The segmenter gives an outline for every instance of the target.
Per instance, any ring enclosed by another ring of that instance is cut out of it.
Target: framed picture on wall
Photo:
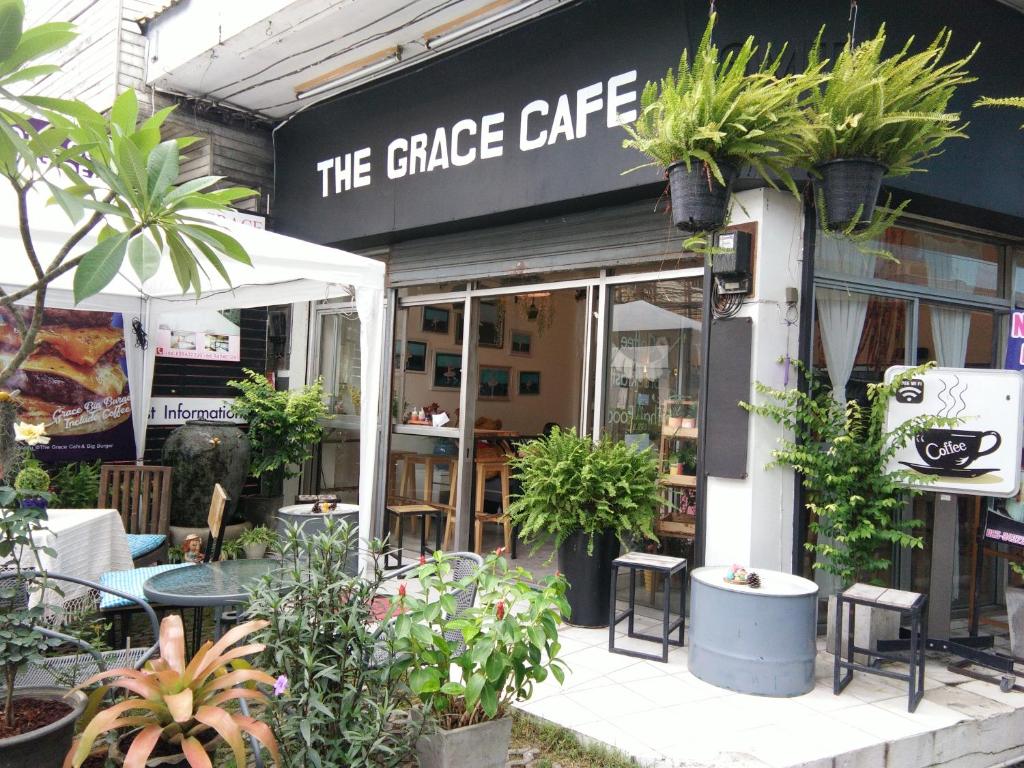
[[[541,373],[538,371],[519,371],[518,376],[518,395],[540,395],[540,381]]]
[[[427,360],[427,346],[426,342],[411,340],[407,342],[407,347],[405,355],[405,372],[425,372]]]
[[[432,386],[438,389],[457,389],[461,388],[462,366],[462,355],[458,353],[436,352],[435,357]]]
[[[510,353],[513,355],[530,356],[532,351],[532,337],[529,332],[523,331],[511,330]]]
[[[425,306],[423,309],[422,330],[425,332],[448,334],[449,330],[450,311],[446,308],[430,306]]]
[[[478,395],[481,400],[508,400],[510,395],[511,367],[481,366],[479,372],[479,386]]]
[[[479,343],[480,347],[503,348],[504,344],[504,324],[505,314],[503,301],[499,299],[494,301],[480,301],[480,316],[478,329]]]

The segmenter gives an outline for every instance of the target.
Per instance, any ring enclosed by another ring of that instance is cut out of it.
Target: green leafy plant
[[[221,560],[233,560],[241,558],[244,553],[244,547],[240,540],[239,538],[227,540],[222,543],[221,550]]]
[[[279,762],[277,742],[267,724],[223,706],[244,699],[256,706],[267,703],[267,696],[255,688],[256,683],[275,685],[275,679],[265,672],[251,667],[243,659],[264,649],[259,643],[234,647],[236,643],[264,627],[266,622],[252,621],[234,627],[216,642],[207,641],[190,660],[186,660],[184,628],[180,616],[170,614],[160,624],[160,655],[141,670],[122,668],[104,671],[88,679],[79,689],[103,683],[89,694],[91,703],[101,702],[111,689],[125,691],[128,695],[95,714],[87,723],[73,743],[65,764],[79,768],[91,754],[98,738],[127,729],[135,729],[123,763],[128,766],[144,766],[150,757],[183,756],[190,768],[210,768],[209,750],[222,740],[230,746],[237,766],[247,765],[244,733],[254,737]]]
[[[719,164],[726,163],[736,167],[749,165],[773,187],[778,180],[795,195],[797,190],[789,169],[811,139],[811,129],[801,105],[807,91],[820,81],[822,65],[818,63],[799,74],[779,76],[784,50],[772,59],[769,47],[760,63],[754,61],[758,50],[753,37],[748,37],[738,50],[722,55],[711,39],[716,17],[712,14],[691,63],[688,50],[683,52],[677,72],[669,71],[660,83],[648,82],[642,92],[638,117],[633,124],[624,126],[630,137],[623,141],[623,147],[637,150],[651,158],[652,162],[638,167],[664,166],[682,162],[689,171],[695,162],[721,184],[725,183]]]
[[[610,529],[622,541],[639,537],[654,539],[653,525],[659,500],[657,489],[658,464],[649,449],[641,451],[622,443],[605,438],[595,444],[591,438],[578,436],[574,430],[565,431],[555,428],[549,436],[530,441],[508,462],[521,486],[521,492],[510,504],[509,515],[524,540],[552,538],[558,546],[572,534],[581,531],[589,535],[589,551],[593,551],[594,536]]]
[[[411,687],[442,729],[453,729],[504,716],[512,703],[530,698],[535,684],[553,675],[561,684],[566,668],[559,658],[558,626],[570,611],[564,595],[568,584],[562,576],[547,576],[538,588],[533,587],[533,576],[521,568],[509,569],[506,559],[495,554],[488,555],[482,568],[468,577],[453,579],[449,557],[439,552],[415,571],[420,588],[416,596],[400,588],[396,604],[396,651],[402,655]],[[456,614],[456,594],[473,582],[477,585],[477,604]]]
[[[255,526],[244,531],[238,538],[239,543],[243,546],[264,545],[270,547],[274,546],[278,541],[278,535],[272,530],[264,526]]]
[[[974,81],[965,69],[978,47],[965,57],[944,63],[952,33],[943,29],[923,51],[911,53],[914,37],[910,37],[899,51],[888,57],[883,55],[887,34],[883,23],[874,37],[854,45],[849,38],[835,60],[827,77],[811,91],[805,105],[807,122],[813,127],[801,164],[811,167],[819,163],[842,158],[869,158],[883,164],[889,177],[924,171],[916,166],[939,153],[939,148],[949,138],[967,138],[958,113],[948,112],[947,108],[958,87]],[[822,29],[808,55],[808,71],[818,71],[822,65],[821,52]]]
[[[1000,98],[990,97],[982,97],[975,101],[973,107],[1009,107],[1013,108],[1024,109],[1024,97],[1018,96],[1016,97],[1004,97]],[[1024,124],[1020,127],[1024,130]]]
[[[228,385],[239,392],[232,405],[233,412],[249,424],[248,436],[252,447],[250,470],[257,477],[272,473],[292,478],[298,474],[298,467],[312,456],[313,446],[320,442],[323,432],[321,421],[327,414],[322,384],[319,379],[299,390],[277,391],[265,375],[244,368],[245,379],[229,381]]]
[[[401,714],[410,708],[411,696],[395,655],[394,622],[386,621],[375,600],[382,586],[381,543],[371,542],[368,550],[372,563],[366,579],[344,573],[347,560],[358,545],[356,528],[328,519],[324,530],[308,537],[293,525],[281,537],[282,570],[252,590],[249,614],[268,622],[259,639],[267,646],[258,662],[281,672],[287,688],[271,701],[263,716],[280,738],[283,763],[290,768],[320,768],[324,766],[392,767],[407,765],[421,727]]]
[[[927,428],[955,426],[959,420],[935,416],[918,416],[888,430],[885,423],[888,403],[902,383],[934,365],[930,364],[907,370],[888,383],[869,384],[866,406],[853,399],[845,403],[836,401],[830,389],[808,374],[809,391],[779,390],[757,382],[755,389],[770,401],[759,405],[740,403],[747,410],[781,424],[792,436],[781,437],[768,467],[789,466],[798,472],[808,497],[807,507],[814,517],[809,527],[816,540],[803,546],[817,555],[814,567],[838,576],[844,585],[874,580],[889,567],[891,547],[922,548],[922,539],[913,530],[923,524],[918,520],[903,520],[901,514],[905,499],[924,492],[907,481],[921,482],[921,476],[910,470],[890,469],[891,459]]]
[[[23,254],[37,277],[31,284],[0,294],[0,304],[10,312],[22,343],[14,354],[5,356],[0,382],[6,381],[34,349],[49,284],[74,269],[73,286],[76,302],[96,294],[109,284],[127,258],[141,283],[155,275],[166,249],[182,291],[201,291],[201,260],[226,278],[223,258],[251,263],[238,241],[207,221],[189,214],[195,210],[217,210],[255,194],[254,190],[232,187],[211,191],[219,177],[201,177],[177,186],[181,150],[196,140],[188,137],[161,141],[161,127],[172,109],[163,109],[140,123],[135,89],[128,88],[116,99],[108,118],[82,102],[39,95],[43,81],[59,68],[39,61],[70,43],[76,35],[70,22],[51,22],[24,30],[24,0],[0,0],[0,176],[10,184],[16,197]],[[48,194],[76,227],[47,259],[37,250],[30,219],[31,201],[38,194]],[[85,238],[95,235],[98,241],[92,246],[79,248]],[[43,119],[45,126],[39,129],[31,118]],[[21,305],[31,297],[31,312]]]
[[[72,462],[61,466],[52,474],[52,488],[54,496],[54,504],[64,508],[80,509],[85,508],[91,508],[96,505],[99,494],[100,468],[102,463],[98,460],[94,462]]]
[[[42,492],[49,492],[51,480],[50,475],[40,465],[30,465],[22,468],[18,473],[14,481],[14,489],[28,495],[35,495]]]

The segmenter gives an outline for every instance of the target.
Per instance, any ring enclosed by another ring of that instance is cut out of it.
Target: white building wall
[[[737,435],[733,439],[748,441],[747,475],[746,479],[708,478],[706,496],[706,563],[710,565],[737,563],[760,569],[790,571],[793,540],[793,472],[788,469],[764,469],[783,430],[772,421],[751,414],[747,436]],[[758,189],[735,194],[730,223],[757,222],[754,296],[743,305],[737,316],[751,318],[753,327],[750,401],[756,403],[764,399],[754,391],[753,382],[758,381],[783,389],[786,369],[780,358],[797,358],[799,306],[789,310],[785,302],[785,288],[800,286],[803,225],[801,204],[790,194],[769,189]],[[796,386],[796,370],[790,367],[789,386]]]

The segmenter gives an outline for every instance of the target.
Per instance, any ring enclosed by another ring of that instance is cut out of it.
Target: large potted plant
[[[92,755],[106,756],[115,765],[144,766],[153,765],[210,768],[212,752],[225,743],[230,749],[236,766],[247,766],[245,736],[254,737],[280,763],[276,740],[268,725],[238,711],[230,705],[244,698],[252,708],[266,703],[267,697],[254,684],[275,685],[276,679],[246,663],[244,658],[264,649],[260,643],[234,647],[237,642],[266,626],[266,622],[251,621],[232,628],[215,643],[208,640],[191,659],[186,659],[184,628],[180,616],[170,614],[160,624],[160,655],[143,669],[120,668],[101,672],[87,680],[79,690],[104,682],[89,695],[93,707],[98,707],[110,689],[120,689],[127,695],[99,711],[88,721],[68,753],[65,764],[78,768]],[[101,737],[111,736],[109,743]]]
[[[5,485],[0,488],[0,633],[0,668],[3,674],[2,686],[4,693],[0,718],[0,759],[10,768],[33,768],[40,765],[57,765],[70,744],[76,722],[86,706],[85,696],[60,688],[16,688],[17,673],[26,665],[41,662],[47,651],[60,642],[39,632],[38,627],[43,623],[45,607],[41,600],[30,600],[43,586],[38,581],[37,570],[27,575],[25,568],[34,568],[43,550],[33,537],[46,531],[46,507],[24,502],[49,498],[47,491],[38,487],[42,482],[24,482],[23,474],[32,472],[33,466],[21,468],[18,476],[25,490]]]
[[[717,230],[724,224],[730,188],[738,172],[747,165],[772,186],[779,181],[796,195],[797,189],[788,169],[809,140],[810,127],[801,106],[805,93],[820,80],[820,64],[795,75],[780,75],[782,52],[773,59],[768,55],[756,63],[757,48],[753,37],[748,37],[738,49],[723,55],[711,39],[716,18],[713,13],[691,62],[685,50],[675,73],[670,70],[659,83],[648,82],[642,93],[638,118],[625,128],[630,137],[623,141],[623,147],[635,149],[651,158],[652,162],[640,167],[662,166],[669,180],[673,220],[678,228],[692,232]]]
[[[304,536],[293,526],[279,541],[282,569],[253,589],[247,613],[268,623],[257,638],[267,647],[256,661],[279,674],[278,695],[272,698],[261,716],[275,730],[286,768],[320,768],[324,766],[372,766],[376,768],[401,768],[408,765],[423,725],[403,715],[411,709],[412,700],[395,646],[394,622],[381,621],[387,610],[379,596],[384,578],[382,568],[369,567],[366,578],[345,574],[345,564],[358,547],[355,527],[331,521],[322,532]],[[368,551],[375,566],[383,561],[383,545],[372,541]]]
[[[924,523],[901,515],[906,500],[925,492],[907,481],[921,482],[921,476],[909,469],[891,469],[890,462],[898,452],[929,428],[955,426],[958,420],[936,416],[918,416],[890,429],[885,428],[888,403],[902,384],[933,365],[928,364],[901,373],[889,383],[868,384],[866,405],[856,400],[840,403],[829,388],[808,373],[808,392],[797,389],[779,390],[757,381],[755,389],[769,400],[757,405],[741,403],[745,409],[774,421],[789,430],[772,452],[770,467],[788,466],[799,472],[811,518],[808,528],[814,539],[803,546],[816,555],[812,566],[836,577],[842,590],[856,582],[887,583],[893,546],[922,549],[923,539],[914,532]],[[856,618],[858,646],[876,648],[876,640],[897,636],[898,616],[890,611],[874,611],[858,605]],[[829,597],[829,612],[834,618],[835,594]],[[829,632],[834,631],[834,620],[829,619]],[[835,647],[830,636],[829,649]]]
[[[496,554],[488,555],[480,571],[460,579],[453,578],[447,556],[436,552],[433,559],[420,566],[416,573],[420,588],[415,595],[401,584],[395,606],[395,650],[407,671],[410,687],[423,703],[423,713],[437,727],[419,738],[416,749],[421,768],[505,768],[512,725],[509,709],[512,703],[529,698],[537,684],[552,675],[561,683],[566,672],[559,658],[558,627],[569,609],[565,599],[566,582],[562,576],[546,577],[538,588],[532,576],[521,568],[510,570],[506,560]],[[465,590],[471,581],[477,582],[477,604],[457,612],[456,594]]]
[[[265,375],[244,368],[244,379],[227,382],[238,394],[232,404],[232,411],[248,424],[248,436],[252,448],[248,472],[260,480],[260,496],[246,499],[247,517],[255,524],[269,523],[283,503],[283,479],[298,476],[302,464],[310,458],[323,433],[322,419],[327,416],[322,385],[319,379],[301,389],[284,391],[277,390]]]
[[[659,501],[657,490],[658,465],[650,450],[640,450],[606,438],[596,443],[589,437],[579,437],[574,430],[565,431],[555,428],[550,435],[527,443],[509,463],[522,489],[510,505],[510,517],[525,541],[552,539],[557,547],[558,567],[569,581],[568,602],[571,609],[570,623],[582,626],[607,626],[612,561],[618,555],[620,542],[656,539],[653,527]]]
[[[798,161],[812,171],[820,222],[829,230],[852,232],[871,223],[883,176],[896,177],[923,170],[916,166],[939,153],[941,145],[949,138],[966,138],[958,113],[946,111],[958,87],[973,80],[964,69],[975,53],[944,63],[952,34],[944,29],[924,50],[912,54],[913,36],[892,56],[883,56],[887,36],[883,24],[874,37],[855,45],[849,38],[839,53],[827,78],[812,90],[806,104],[806,120],[812,127],[806,153]],[[821,66],[821,32],[808,55],[808,66],[812,72]]]

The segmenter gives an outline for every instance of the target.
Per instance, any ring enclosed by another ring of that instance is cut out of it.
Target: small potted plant
[[[668,405],[667,409],[665,425],[666,429],[672,431],[678,430],[682,427],[683,415],[683,403],[673,402]]]
[[[685,441],[677,454],[680,467],[680,475],[696,475],[697,466],[697,453],[696,446],[693,441]]]
[[[965,57],[949,62],[943,62],[952,34],[944,29],[922,52],[910,53],[913,36],[892,56],[883,57],[886,36],[884,24],[873,38],[854,45],[849,38],[838,55],[827,78],[811,90],[806,106],[807,120],[813,126],[805,155],[798,160],[813,171],[816,203],[823,226],[834,231],[850,231],[867,226],[871,221],[883,177],[895,177],[922,170],[915,166],[936,155],[947,138],[966,138],[959,114],[946,111],[958,87],[973,80],[964,69],[978,47]],[[821,65],[821,32],[807,57],[809,70],[817,72]]]
[[[193,768],[209,768],[213,751],[224,742],[231,748],[236,766],[247,766],[246,735],[255,738],[279,764],[277,742],[269,726],[224,705],[245,698],[251,707],[265,703],[268,697],[254,686],[258,683],[274,686],[277,681],[265,672],[251,667],[243,658],[264,650],[260,643],[233,648],[237,642],[268,625],[266,621],[250,621],[230,629],[217,642],[207,641],[190,660],[186,660],[184,629],[180,615],[169,615],[160,622],[160,657],[149,662],[143,670],[124,668],[103,671],[88,679],[78,690],[105,683],[91,692],[89,700],[99,706],[110,689],[122,689],[127,695],[95,714],[75,740],[64,764],[79,768],[94,753],[98,738],[109,734],[115,737],[109,745],[100,742],[100,755],[107,753],[114,765],[187,765]]]
[[[656,539],[653,526],[659,501],[657,490],[658,462],[649,449],[641,450],[606,438],[596,443],[589,437],[579,437],[574,430],[565,431],[555,428],[549,436],[530,441],[509,462],[522,491],[510,505],[509,513],[523,540],[553,540],[557,548],[558,566],[569,581],[568,603],[571,608],[571,623],[583,626],[607,626],[610,598],[611,563],[618,554],[620,543],[640,538]]]
[[[454,579],[445,554],[437,553],[415,572],[421,588],[415,597],[401,585],[395,607],[396,654],[404,658],[410,686],[423,704],[424,715],[433,720],[437,728],[418,739],[417,752],[421,768],[468,766],[475,768],[505,768],[512,726],[510,704],[530,698],[536,685],[551,675],[562,683],[566,669],[558,658],[558,626],[568,611],[565,578],[549,575],[537,588],[532,575],[520,568],[509,570],[507,561],[496,553],[488,556],[480,570],[464,579]],[[472,580],[477,584],[477,603],[454,618],[456,593],[463,591]]]
[[[35,508],[43,510],[47,509],[50,492],[51,479],[49,473],[45,471],[39,463],[33,459],[27,459],[14,480],[14,488],[18,493],[20,506],[24,508]]]
[[[277,536],[275,532],[264,526],[256,526],[242,533],[238,541],[244,550],[246,559],[258,559],[263,558],[266,553],[267,549],[275,544],[277,540]]]
[[[696,409],[696,404],[692,403],[687,403],[682,406],[682,413],[679,425],[681,429],[694,429],[696,426],[696,418],[697,414]]]
[[[638,167],[662,166],[669,180],[673,220],[678,228],[693,232],[713,231],[723,226],[731,186],[741,167],[748,166],[773,187],[779,181],[796,196],[797,189],[788,169],[809,139],[810,126],[801,108],[806,92],[820,80],[821,65],[812,66],[800,74],[779,76],[783,56],[766,56],[756,63],[757,46],[751,36],[735,51],[723,56],[711,39],[716,16],[712,14],[691,63],[685,50],[675,73],[670,70],[659,83],[648,82],[642,93],[638,118],[625,128],[629,136],[622,145],[647,155],[653,162]]]
[[[669,455],[669,466],[668,464],[669,474],[674,476],[683,474],[683,461],[682,456],[679,452],[675,452]]]

